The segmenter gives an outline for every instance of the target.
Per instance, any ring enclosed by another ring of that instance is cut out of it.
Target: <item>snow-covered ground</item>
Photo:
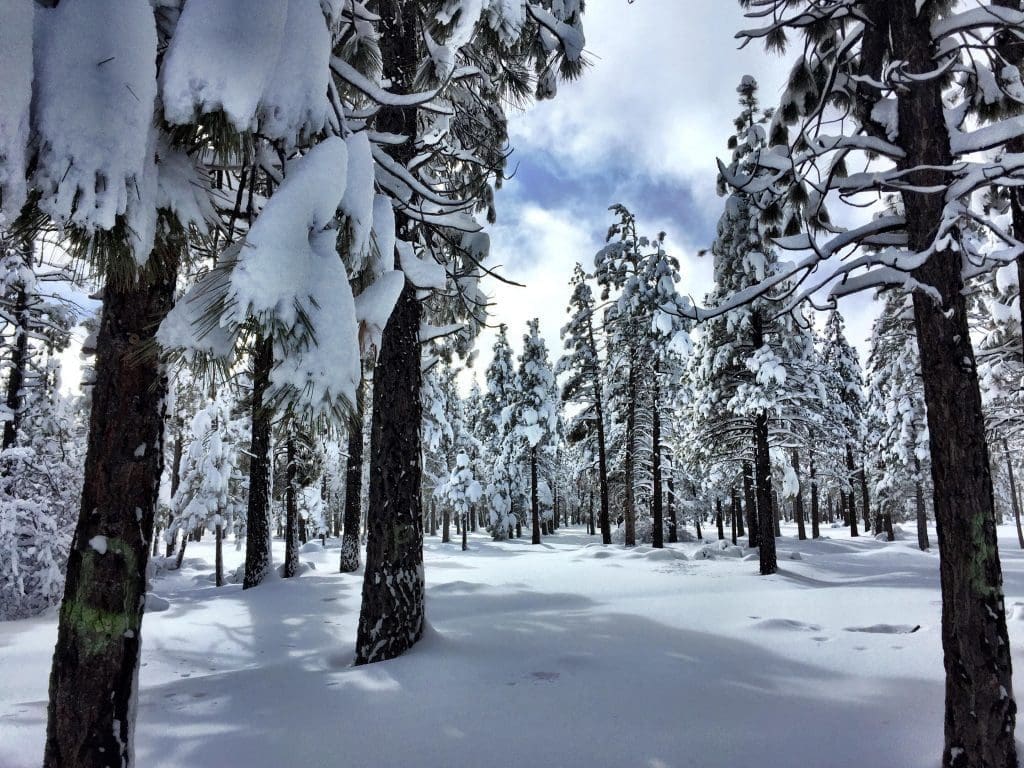
[[[351,667],[362,574],[337,574],[338,542],[306,544],[301,558],[314,566],[292,581],[278,580],[244,593],[237,584],[218,589],[211,585],[212,543],[191,544],[183,571],[157,573],[152,584],[160,611],[146,614],[137,737],[138,765],[156,768],[450,766],[669,767],[937,767],[941,751],[943,694],[937,554],[918,552],[912,528],[894,544],[847,537],[843,529],[825,529],[826,540],[798,542],[790,528],[779,542],[781,573],[768,579],[757,575],[757,561],[732,548],[701,560],[701,545],[689,542],[666,549],[602,547],[580,530],[562,530],[535,548],[524,540],[497,544],[482,535],[471,535],[469,552],[428,538],[426,549],[429,630],[422,643],[401,659],[360,668]],[[49,662],[56,631],[56,613],[0,626],[0,767],[37,766],[41,759]],[[1024,559],[1011,528],[999,531],[1017,679],[1024,669]],[[241,554],[228,547],[228,564],[240,563]]]

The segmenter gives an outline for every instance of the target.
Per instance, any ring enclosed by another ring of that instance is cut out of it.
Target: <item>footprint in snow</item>
[[[759,629],[772,630],[795,631],[811,631],[818,632],[823,628],[819,625],[806,623],[790,619],[776,618],[774,619],[768,619],[755,623],[754,627]]]
[[[874,634],[908,634],[917,632],[921,629],[921,625],[901,625],[878,624],[874,625],[859,627],[846,627],[844,631]]]

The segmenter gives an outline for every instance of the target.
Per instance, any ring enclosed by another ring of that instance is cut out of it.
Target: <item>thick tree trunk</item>
[[[749,461],[743,463],[743,481],[744,503],[748,536],[748,548],[754,548],[759,546],[760,536],[756,502],[753,479],[753,468]]]
[[[285,534],[285,559],[282,577],[289,578],[294,576],[298,573],[299,559],[299,518],[296,495],[296,463],[294,437],[291,431],[294,427],[289,427],[289,433],[286,439],[286,486],[285,491],[286,511]]]
[[[928,261],[912,273],[914,278],[938,293],[939,302],[921,290],[913,294],[914,312],[928,420],[943,602],[942,633],[946,677],[944,765],[948,768],[1017,768],[1014,734],[1016,707],[1012,691],[1012,667],[1005,615],[989,459],[981,400],[961,274],[963,254],[948,247],[932,254]],[[933,77],[911,85],[898,101],[899,144],[906,152],[902,168],[925,167],[907,179],[917,186],[943,188],[949,179],[941,169],[951,165],[941,82]],[[920,22],[914,0],[902,0],[891,5],[891,45],[907,63],[908,73],[923,73],[935,69],[932,42],[928,27]],[[944,195],[903,190],[910,250],[922,253],[932,247],[936,230],[943,218]]]
[[[421,308],[413,286],[406,283],[383,333],[379,359],[374,374],[366,564],[356,646],[356,665],[394,658],[409,649],[422,637],[425,619],[424,593],[420,431],[421,421],[421,356],[419,338]],[[410,93],[418,64],[417,48],[420,42],[416,5],[408,0],[380,0],[377,4],[384,78],[389,79],[393,93]],[[387,148],[393,160],[405,167],[415,154],[414,138],[417,130],[417,109],[410,107],[384,107],[374,123],[378,132],[407,137],[404,142]],[[398,236],[411,239],[412,223],[401,213],[395,218]]]
[[[793,514],[796,520],[798,528],[798,540],[807,540],[804,516],[802,489],[799,488],[793,502]],[[791,454],[792,467],[798,479],[800,475],[800,467],[799,450],[793,447]],[[814,527],[816,533],[816,523]]]
[[[49,768],[100,768],[110,765],[131,766],[134,755],[133,742],[141,630],[146,588],[146,571],[163,462],[164,408],[167,385],[162,364],[143,350],[151,343],[157,326],[172,306],[178,259],[184,243],[165,234],[158,241],[143,280],[126,285],[109,279],[104,293],[102,318],[97,342],[96,371],[80,513],[70,554],[50,680],[44,767]]]
[[[451,537],[450,538],[451,518],[450,510],[446,507],[442,514],[442,543],[450,543]]]
[[[251,588],[260,584],[269,572],[272,565],[270,514],[270,457],[271,413],[269,408],[264,402],[264,396],[269,384],[269,378],[273,363],[273,343],[270,336],[256,340],[253,356],[253,383],[251,413],[252,425],[249,492],[247,505],[246,548],[243,589]]]
[[[347,443],[346,476],[343,522],[344,527],[339,564],[339,572],[354,572],[360,567],[360,529],[363,464],[363,411],[360,403],[356,417],[350,426]]]
[[[653,548],[664,548],[663,527],[664,522],[663,515],[662,482],[661,471],[661,437],[659,391],[657,379],[660,374],[659,367],[656,361],[654,369],[653,396],[652,401],[652,467],[653,481],[652,504],[653,530]]]

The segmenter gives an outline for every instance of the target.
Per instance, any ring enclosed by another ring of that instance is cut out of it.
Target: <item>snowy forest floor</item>
[[[495,544],[483,534],[471,534],[469,552],[429,537],[425,548],[429,626],[424,640],[400,659],[361,668],[351,667],[362,574],[337,574],[338,541],[306,544],[301,557],[310,567],[294,580],[276,580],[244,593],[237,585],[212,586],[213,542],[190,544],[182,571],[158,571],[151,582],[157,611],[146,613],[136,743],[139,766],[171,768],[416,766],[431,768],[520,765],[575,767],[714,768],[939,766],[942,741],[943,694],[937,552],[920,553],[912,527],[895,543],[850,538],[843,528],[823,528],[824,540],[799,542],[788,526],[779,542],[780,573],[766,579],[734,549],[700,560],[700,543],[673,544],[667,549],[602,547],[580,529],[561,530],[536,547],[523,540]],[[0,767],[38,766],[42,755],[48,670],[56,633],[56,611],[38,618],[0,624]],[[1024,560],[1012,528],[1001,527],[1000,540],[1018,695],[1024,692]],[[242,557],[230,541],[224,550],[229,567]]]

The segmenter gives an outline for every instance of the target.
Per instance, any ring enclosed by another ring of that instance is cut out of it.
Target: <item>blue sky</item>
[[[527,318],[538,316],[553,358],[562,352],[558,332],[565,319],[569,279],[576,260],[589,268],[611,222],[610,204],[622,202],[636,214],[643,233],[668,232],[668,249],[683,264],[681,290],[699,299],[711,286],[711,263],[696,252],[710,246],[723,202],[715,193],[716,157],[723,156],[737,106],[735,89],[742,75],[751,74],[759,80],[763,105],[775,102],[788,69],[787,62],[753,46],[739,51],[734,34],[748,24],[734,0],[602,0],[589,3],[584,21],[591,67],[578,82],[563,84],[557,97],[511,117],[510,130],[514,152],[508,167],[513,176],[497,195],[498,223],[492,229],[492,263],[501,264],[505,275],[528,286],[520,290],[491,282],[487,287],[494,297],[493,321],[508,323],[513,346],[518,350]],[[850,336],[863,355],[874,312],[870,296],[847,299],[842,305]],[[493,333],[485,333],[479,344],[478,377],[489,360]]]

